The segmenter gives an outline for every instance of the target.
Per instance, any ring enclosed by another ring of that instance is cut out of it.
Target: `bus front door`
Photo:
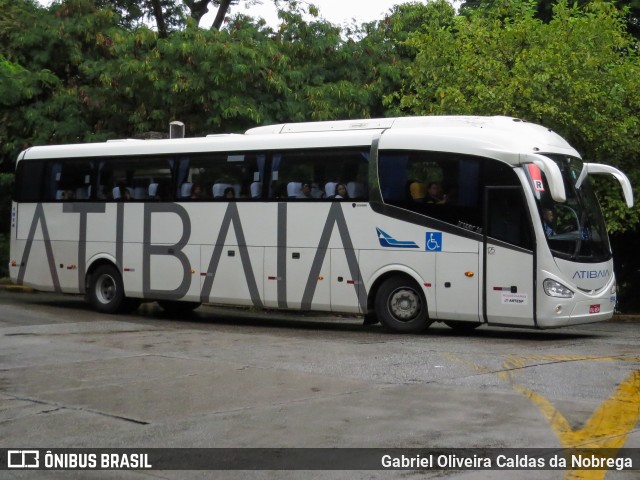
[[[534,315],[535,293],[534,283],[535,259],[533,251],[533,236],[529,214],[522,191],[520,187],[485,187],[483,274],[483,313],[485,321],[491,324],[533,327],[535,323]]]

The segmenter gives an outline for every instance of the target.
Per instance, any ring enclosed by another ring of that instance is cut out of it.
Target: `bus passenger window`
[[[288,151],[273,155],[271,177],[274,181],[270,190],[270,198],[277,199],[318,201],[329,200],[355,199],[364,201],[368,199],[367,181],[368,177],[368,147],[359,147],[355,148],[334,148],[322,150]]]
[[[492,159],[448,152],[408,151],[384,151],[379,153],[379,169],[378,173],[383,202],[478,233],[483,231],[483,217],[484,189],[488,186],[520,186],[519,180],[511,167],[501,162]]]
[[[78,160],[62,160],[50,162],[47,167],[45,194],[45,200],[57,200],[61,201],[82,200],[89,200],[91,197],[91,188],[93,176],[93,162]]]
[[[172,157],[123,157],[107,162],[102,162],[98,167],[97,183],[98,187],[98,199],[118,201],[136,201],[159,200],[166,184],[170,184],[172,180]]]
[[[384,202],[417,213],[455,225],[463,224],[476,226],[479,232],[482,223],[481,204],[478,184],[482,159],[453,153],[416,151],[390,151],[379,153],[379,169],[380,187]]]
[[[490,189],[488,193],[488,200],[487,211],[488,215],[487,236],[527,249],[533,249],[533,236],[531,232],[529,221],[529,216],[522,195],[521,189],[516,187],[500,188]]]

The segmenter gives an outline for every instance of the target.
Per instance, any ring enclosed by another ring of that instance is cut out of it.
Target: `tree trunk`
[[[210,0],[184,0],[184,4],[189,8],[190,12],[190,17],[195,20],[198,25],[202,17],[207,13]]]
[[[160,2],[160,0],[151,0],[152,5],[153,9],[153,13],[156,20],[157,30],[158,28],[158,34],[160,38],[167,38],[167,31],[164,16]]]
[[[221,0],[216,17],[211,28],[212,29],[219,30],[223,23],[229,8],[233,0]]]

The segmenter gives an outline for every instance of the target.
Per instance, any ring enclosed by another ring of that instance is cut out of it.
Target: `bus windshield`
[[[551,251],[557,257],[574,261],[594,263],[606,261],[611,258],[611,251],[602,212],[594,191],[587,178],[580,187],[576,189],[576,182],[583,168],[583,162],[578,158],[560,155],[545,155],[557,164],[562,174],[567,200],[563,203],[556,202],[551,197],[544,174],[534,165],[529,166],[528,171],[536,198],[545,236]]]

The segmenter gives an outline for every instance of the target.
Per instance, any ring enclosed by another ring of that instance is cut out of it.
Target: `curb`
[[[636,314],[614,314],[613,318],[609,320],[610,322],[631,323],[636,322],[640,322],[640,315]]]

